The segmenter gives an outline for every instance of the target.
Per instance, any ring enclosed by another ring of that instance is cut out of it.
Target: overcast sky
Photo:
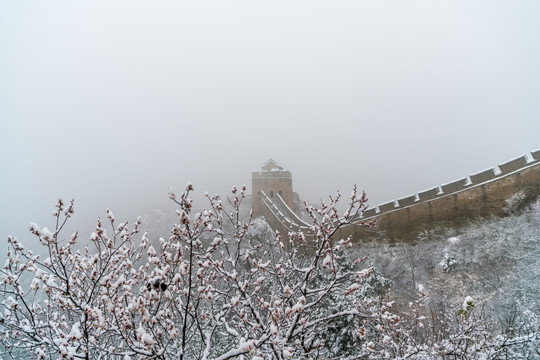
[[[29,221],[53,228],[51,212],[57,198],[76,199],[76,221],[91,222],[110,207],[120,219],[166,204],[169,186],[180,189],[190,180],[198,192],[224,193],[234,184],[251,186],[251,174],[271,158],[292,172],[295,191],[310,202],[341,188],[347,195],[354,184],[367,191],[374,205],[468,175],[540,147],[540,1],[358,1],[129,1],[0,1],[0,202],[0,238],[12,234],[23,240],[28,237],[26,230]]]

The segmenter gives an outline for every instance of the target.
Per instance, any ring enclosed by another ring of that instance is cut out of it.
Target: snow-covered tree
[[[355,358],[376,359],[516,359],[539,359],[540,332],[538,319],[531,313],[516,316],[508,326],[502,327],[478,308],[472,297],[467,296],[460,307],[452,307],[434,310],[422,286],[418,285],[418,300],[409,303],[406,309],[396,310],[394,301],[373,306],[373,314],[364,320],[360,332],[363,339],[359,353]]]
[[[319,358],[337,354],[329,350],[328,325],[344,319],[353,326],[353,320],[369,316],[362,312],[364,296],[359,296],[365,280],[373,272],[362,260],[350,261],[344,258],[351,239],[334,239],[336,230],[352,221],[366,209],[366,196],[353,191],[344,217],[336,210],[340,195],[321,203],[321,208],[305,207],[314,224],[308,233],[270,234],[250,217],[242,220],[239,210],[247,189],[233,187],[231,195],[224,201],[218,196],[207,196],[209,203],[206,210],[193,215],[192,184],[178,196],[172,191],[169,196],[178,206],[177,223],[172,226],[169,238],[152,239],[148,233],[140,234],[140,218],[132,225],[117,221],[111,211],[107,209],[107,220],[98,219],[95,231],[88,240],[80,240],[77,232],[66,238],[63,232],[66,223],[74,212],[73,201],[66,205],[61,199],[54,210],[55,224],[53,231],[31,224],[30,231],[39,239],[43,251],[36,253],[26,250],[16,238],[9,237],[8,259],[1,272],[0,294],[4,297],[0,319],[0,334],[6,355],[36,358],[203,359],[226,359],[240,356],[255,359]],[[340,306],[332,306],[335,299]]]
[[[208,208],[194,214],[191,194],[193,187],[189,183],[179,197],[172,191],[169,197],[178,205],[176,224],[172,225],[169,237],[157,239],[140,231],[140,218],[132,224],[117,221],[109,209],[105,220],[99,219],[91,237],[81,240],[78,233],[64,236],[66,223],[74,213],[73,200],[67,205],[60,199],[54,211],[54,231],[31,223],[30,232],[40,240],[41,252],[28,251],[15,237],[10,237],[6,264],[0,271],[0,353],[4,358],[65,359],[256,359],[461,359],[536,358],[540,342],[539,322],[534,313],[517,314],[497,323],[480,311],[479,300],[468,298],[458,307],[436,308],[421,285],[417,285],[417,299],[406,306],[386,299],[385,293],[390,283],[377,268],[367,265],[366,258],[351,260],[348,256],[351,239],[336,238],[337,229],[354,222],[366,208],[366,197],[353,190],[343,216],[338,211],[339,193],[316,208],[306,204],[306,211],[313,224],[308,233],[274,233],[262,219],[242,218],[240,209],[246,189],[233,187],[230,197],[208,196]]]

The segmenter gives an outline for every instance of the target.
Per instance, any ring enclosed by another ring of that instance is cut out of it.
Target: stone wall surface
[[[264,191],[268,196],[275,197],[279,193],[289,207],[294,210],[294,197],[292,183],[292,174],[288,171],[261,171],[261,172],[252,172],[252,190],[254,195],[253,200],[253,207],[254,215],[257,216],[263,215],[263,204],[258,199],[257,195],[260,191]]]
[[[437,187],[431,189],[423,191],[418,193],[419,201],[424,201],[432,199],[436,197],[439,192],[439,188]]]
[[[395,208],[394,201],[390,201],[392,202],[385,203],[378,206],[379,210],[379,211],[383,213],[394,209]]]
[[[414,194],[407,197],[398,199],[398,203],[400,207],[410,206],[416,202],[416,194],[415,196]]]
[[[506,174],[522,168],[527,165],[527,160],[525,156],[518,158],[499,165],[499,169],[501,170],[502,174]]]
[[[441,189],[443,193],[444,194],[448,194],[456,192],[463,189],[467,184],[467,182],[466,178],[462,178],[462,179],[457,180],[447,184],[441,185]]]
[[[377,215],[377,209],[373,208],[369,209],[367,209],[364,214],[364,217],[372,217]]]
[[[493,168],[492,168],[470,175],[471,183],[475,184],[485,182],[491,180],[495,178],[495,173]]]

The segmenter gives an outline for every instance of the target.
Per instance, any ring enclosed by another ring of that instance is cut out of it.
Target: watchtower
[[[269,198],[274,199],[279,195],[291,210],[295,211],[294,202],[294,197],[292,185],[292,175],[290,171],[285,170],[274,161],[275,160],[269,159],[262,167],[260,171],[256,172],[252,172],[252,181],[253,201],[252,205],[255,217],[263,215],[263,205],[259,197],[262,190]]]

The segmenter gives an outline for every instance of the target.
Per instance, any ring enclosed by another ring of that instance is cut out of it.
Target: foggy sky
[[[347,195],[354,184],[367,191],[373,205],[400,197],[477,172],[540,147],[540,3],[536,1],[276,1],[102,1],[98,2],[36,1],[4,1],[0,3],[0,196],[1,200],[0,229],[2,252],[8,233],[26,240],[29,221],[53,228],[52,210],[57,198],[76,199],[76,222],[91,223],[109,207],[120,220],[135,220],[134,215],[167,204],[169,186],[180,190],[191,180],[197,192],[224,193],[234,185],[251,185],[251,174],[271,158],[293,173],[294,190],[310,202],[341,189]]]

